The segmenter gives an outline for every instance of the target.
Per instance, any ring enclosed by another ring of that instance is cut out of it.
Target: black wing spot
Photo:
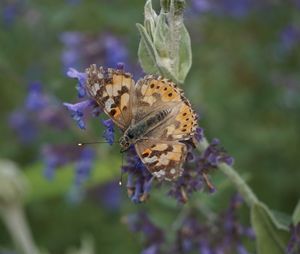
[[[116,110],[114,109],[113,108],[110,112],[110,114],[114,116],[116,114]]]

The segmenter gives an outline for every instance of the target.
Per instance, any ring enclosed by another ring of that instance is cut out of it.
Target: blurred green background
[[[200,123],[209,139],[218,137],[225,148],[235,159],[235,169],[246,178],[258,197],[272,208],[291,214],[300,196],[300,158],[299,154],[300,142],[300,17],[296,1],[245,1],[249,4],[233,13],[232,1],[225,1],[223,12],[200,8],[196,1],[187,1],[185,21],[191,36],[193,55],[193,66],[183,87],[187,96],[201,116]],[[152,212],[159,223],[166,226],[171,223],[180,207],[166,197],[163,189],[154,191],[153,198],[145,205],[136,206],[129,201],[123,188],[119,206],[112,210],[106,208],[100,200],[88,197],[78,205],[66,201],[66,193],[73,177],[71,167],[59,170],[57,177],[50,183],[43,179],[40,151],[42,143],[76,142],[83,137],[67,131],[42,130],[36,142],[21,144],[8,122],[10,114],[23,105],[29,81],[40,80],[45,91],[54,95],[61,101],[76,102],[75,82],[66,77],[62,57],[65,46],[61,39],[62,32],[81,32],[90,36],[114,35],[122,41],[128,51],[130,64],[134,69],[138,65],[137,52],[139,37],[135,24],[143,22],[143,1],[100,0],[80,1],[2,1],[0,5],[2,18],[0,29],[0,110],[1,115],[0,136],[0,158],[8,158],[17,162],[24,171],[33,187],[26,201],[26,210],[33,233],[38,245],[47,248],[53,253],[61,253],[69,246],[79,244],[82,235],[89,233],[93,235],[98,253],[138,253],[140,245],[137,235],[129,234],[127,227],[121,223],[122,215],[132,211],[144,209]],[[102,182],[118,177],[121,160],[116,146],[100,145],[106,156],[99,157],[93,178],[97,175],[95,183]],[[233,189],[228,184],[224,192],[218,186],[227,181],[219,171],[211,177],[219,191],[213,197],[203,193],[195,196],[201,201],[206,202],[214,209],[224,208]],[[0,220],[0,247],[12,249],[12,241]],[[96,132],[92,137],[96,140],[100,137],[102,129],[94,122]],[[7,11],[7,7],[13,4],[15,9]],[[160,4],[154,1],[156,8]]]

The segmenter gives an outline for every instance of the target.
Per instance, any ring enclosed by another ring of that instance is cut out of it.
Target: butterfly
[[[182,90],[177,87],[172,81],[160,76],[147,75],[135,83],[134,79],[130,73],[125,73],[122,68],[117,69],[98,67],[92,64],[86,71],[87,78],[86,85],[86,89],[89,95],[97,102],[100,107],[114,122],[121,130],[123,134],[119,141],[121,147],[121,151],[125,151],[133,144],[138,155],[143,163],[151,173],[154,176],[159,180],[167,180],[172,181],[181,176],[183,171],[182,166],[186,158],[187,152],[187,144],[184,142],[193,140],[197,127],[197,115],[191,107],[191,105],[184,95]]]

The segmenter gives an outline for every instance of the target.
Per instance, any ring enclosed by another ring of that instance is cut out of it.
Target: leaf
[[[300,200],[299,200],[297,205],[294,211],[292,216],[292,220],[294,225],[298,224],[300,221]]]
[[[279,227],[277,222],[273,215],[272,216],[269,210],[262,202],[257,202],[252,205],[251,212],[251,221],[254,228],[256,234],[257,244],[257,250],[258,254],[284,254],[286,249],[287,243],[289,238],[289,234],[286,230]]]
[[[288,232],[289,228],[289,227],[292,222],[292,217],[289,215],[280,211],[272,210],[270,211],[276,221],[280,226],[281,228],[287,230]]]
[[[26,202],[30,202],[38,200],[60,196],[65,194],[69,190],[73,183],[74,179],[74,168],[70,166],[67,166],[60,168],[56,171],[54,179],[50,181],[45,178],[43,174],[43,169],[44,165],[40,163],[32,165],[24,171],[29,184],[29,195],[26,195]],[[101,161],[96,162],[95,166],[91,173],[91,178],[86,182],[87,186],[93,186],[97,184],[102,183],[106,181],[111,180],[119,173],[119,160],[115,158],[112,160]]]
[[[181,31],[181,38],[179,46],[179,66],[178,71],[179,69],[178,78],[181,83],[183,83],[191,67],[192,63],[192,59],[191,42],[189,34],[185,26],[183,24]]]
[[[153,39],[152,36],[154,33],[156,25],[157,15],[155,11],[153,10],[152,5],[152,1],[150,0],[148,0],[145,5],[144,10],[144,17],[145,15],[144,25],[147,32],[151,39],[151,40]]]
[[[169,50],[170,50],[169,46],[171,42],[170,39],[171,39],[170,34],[170,30],[167,24],[167,18],[166,14],[162,13],[158,16],[156,28],[153,37],[153,43],[155,48],[156,48],[158,55],[162,61],[166,63],[163,65],[169,69],[171,68],[170,64],[171,58],[170,60]]]
[[[146,47],[143,39],[140,40],[138,51],[138,56],[141,66],[144,71],[144,72],[153,74],[158,73],[158,70],[155,61],[152,60],[154,59],[150,56],[148,51]]]
[[[143,69],[146,73],[155,73],[160,72],[156,63],[157,54],[153,44],[150,38],[145,29],[142,25],[137,23],[136,25],[140,33],[141,37],[138,53],[139,60]]]

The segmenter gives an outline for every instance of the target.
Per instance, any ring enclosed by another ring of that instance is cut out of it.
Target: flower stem
[[[243,197],[245,201],[250,208],[253,204],[258,202],[259,200],[258,199],[252,190],[247,184],[242,177],[238,174],[234,168],[230,166],[225,163],[220,163],[218,166],[219,170],[221,170],[229,179],[232,182]],[[199,143],[198,148],[202,153],[209,145],[208,141],[204,137],[203,140]]]
[[[27,254],[38,254],[39,252],[34,242],[25,217],[24,212],[21,205],[17,204],[11,204],[4,207],[1,207],[0,211],[0,215],[1,215],[8,230],[16,246],[20,253]]]

